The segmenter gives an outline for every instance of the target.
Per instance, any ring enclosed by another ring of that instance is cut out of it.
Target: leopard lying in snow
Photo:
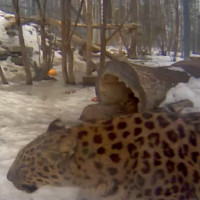
[[[181,115],[162,113],[138,113],[136,114],[116,117],[110,120],[101,120],[94,123],[86,123],[80,126],[70,128],[66,129],[61,120],[56,120],[52,122],[46,132],[38,137],[22,149],[18,154],[7,175],[8,179],[13,182],[18,189],[28,192],[34,192],[43,185],[62,186],[76,186],[83,189],[94,191],[100,199],[131,200],[141,199],[150,200],[171,200],[200,199],[200,113],[194,113]]]

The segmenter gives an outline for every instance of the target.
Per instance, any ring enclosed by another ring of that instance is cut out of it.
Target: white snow
[[[31,86],[21,85],[0,86],[0,154],[0,200],[8,200],[12,199],[17,200],[43,200],[47,199],[51,200],[55,199],[62,200],[75,199],[77,193],[76,189],[69,188],[69,189],[64,188],[42,189],[32,195],[28,195],[15,189],[13,185],[6,180],[6,174],[8,169],[20,148],[22,147],[38,135],[45,131],[50,122],[57,118],[62,118],[68,126],[74,125],[79,119],[82,109],[87,105],[92,103],[90,98],[94,97],[94,87],[89,87],[75,86],[67,87],[63,86],[63,82],[42,82],[39,84]],[[66,94],[66,92],[71,90],[76,92],[71,94]]]
[[[197,79],[193,77],[191,77],[188,83],[180,83],[174,87],[169,90],[164,101],[162,102],[161,106],[163,106],[165,104],[170,103],[177,102],[181,100],[190,100],[193,104],[193,108],[187,108],[182,112],[200,112],[200,79]]]
[[[79,118],[82,110],[85,106],[92,103],[90,99],[96,95],[93,87],[82,87],[81,85],[71,86],[64,86],[62,80],[61,69],[59,65],[57,68],[58,74],[58,81],[44,81],[36,83],[32,86],[27,86],[22,82],[12,82],[8,85],[0,85],[0,200],[68,200],[74,200],[77,198],[78,190],[74,188],[42,188],[34,194],[27,194],[17,190],[6,178],[6,174],[18,151],[22,147],[38,135],[44,132],[50,122],[57,118],[62,118],[68,127],[79,122]],[[200,79],[191,78],[188,83],[180,83],[169,91],[164,102],[161,104],[163,105],[168,102],[175,102],[184,99],[190,99],[194,104],[194,111],[200,111]],[[14,45],[18,44],[18,37],[8,37],[4,29],[5,24],[9,22],[5,18],[4,20],[5,13],[0,12],[0,30],[1,34],[0,39],[5,45]],[[36,50],[38,50],[37,35],[33,26],[24,26],[26,43],[31,46]],[[154,56],[145,64],[157,67],[171,65],[172,63],[169,56]],[[16,66],[8,60],[6,61],[0,61],[0,65],[3,67],[11,68]],[[84,70],[79,68],[85,65],[80,60],[76,62],[76,70],[81,72]],[[8,69],[5,74],[8,77],[12,76]],[[69,94],[69,91],[76,91],[73,93]]]
[[[0,65],[3,67],[4,73],[10,84],[8,85],[4,85],[0,84],[0,200],[56,200],[72,200],[77,198],[78,190],[74,188],[43,188],[34,194],[27,194],[18,190],[7,180],[6,176],[7,172],[17,153],[22,147],[47,129],[49,123],[57,118],[62,118],[66,124],[66,126],[71,126],[79,122],[79,118],[84,107],[89,104],[92,104],[91,98],[95,96],[94,87],[84,87],[80,85],[72,86],[64,86],[61,71],[61,66],[56,66],[55,68],[58,73],[57,77],[58,81],[49,81],[35,82],[34,85],[30,86],[25,85],[25,82],[19,82],[21,73],[22,80],[24,80],[24,68],[14,65],[9,58],[5,61],[0,61]],[[1,34],[0,39],[5,47],[19,45],[18,36],[10,37],[6,34],[5,25],[10,22],[3,17],[8,15],[0,10],[0,30]],[[25,42],[27,46],[33,47],[34,51],[38,51],[38,37],[34,26],[28,25],[23,26]],[[75,59],[75,63],[78,63],[79,68],[75,69],[79,75],[84,72],[85,63],[79,59]],[[56,54],[56,59],[60,62],[60,55]],[[17,69],[17,73],[13,73],[12,71]]]
[[[130,62],[142,65],[145,65],[151,67],[158,67],[169,66],[173,64],[174,62],[172,61],[172,57],[170,55],[166,56],[161,56],[159,55],[158,57],[157,52],[154,52],[152,56],[147,55],[142,59],[129,59]],[[178,57],[177,58],[177,62],[183,60],[182,58]]]
[[[6,12],[0,11],[0,29],[1,35],[0,39],[3,43],[3,45],[10,46],[19,45],[19,43],[18,36],[10,36],[10,38],[7,34],[7,30],[6,32],[5,27],[9,25],[10,23],[9,18],[10,16],[13,17],[13,15],[5,13]],[[25,43],[28,47],[29,46],[33,47],[35,51],[38,51],[39,47],[38,40],[38,35],[34,26],[32,25],[24,25],[23,28],[23,34],[25,39]]]

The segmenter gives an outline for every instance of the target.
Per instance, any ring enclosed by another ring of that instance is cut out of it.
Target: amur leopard
[[[177,114],[145,112],[147,113],[136,113],[132,115],[119,116],[109,120],[100,120],[94,123],[85,123],[79,126],[66,129],[61,120],[57,119],[50,124],[46,132],[38,137],[23,148],[18,154],[8,173],[7,178],[19,189],[28,192],[33,192],[44,185],[59,186],[73,186],[92,191],[101,199],[130,200],[144,199],[145,200],[173,200],[200,199],[200,113],[194,113],[179,115]]]

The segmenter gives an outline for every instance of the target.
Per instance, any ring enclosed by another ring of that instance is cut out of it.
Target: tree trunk
[[[42,68],[40,76],[38,79],[41,80],[48,78],[48,72],[50,68],[50,66],[48,64],[48,56],[50,57],[46,42],[46,33],[45,29],[46,13],[46,6],[47,0],[44,0],[42,6],[40,0],[36,0],[36,1],[38,8],[41,20],[41,26],[40,24],[41,34],[41,46],[43,58]]]
[[[74,74],[73,69],[73,52],[71,46],[71,36],[72,38],[71,31],[71,0],[62,0],[61,3],[61,7],[62,7],[61,11],[62,19],[62,31],[61,29],[62,35],[62,66],[63,76],[65,84],[71,83],[72,84],[76,83],[75,82]]]
[[[65,0],[61,0],[61,19],[62,23],[61,27],[62,41],[62,48],[61,46],[62,54],[62,71],[65,84],[69,83],[69,80],[67,66],[67,43],[68,39],[67,36],[67,32],[66,15],[66,9],[67,3],[66,5],[67,1]]]
[[[67,48],[68,63],[69,78],[69,83],[71,84],[75,84],[74,71],[73,70],[74,60],[73,55],[73,51],[70,44],[69,44]]]
[[[137,30],[132,30],[131,37],[130,47],[128,53],[128,57],[132,57],[136,58],[137,56]],[[137,0],[132,0],[130,3],[130,11],[129,9],[130,15],[130,21],[133,22],[137,23],[138,19],[138,4]],[[134,9],[134,13],[133,11]]]
[[[26,84],[31,85],[32,85],[32,75],[30,69],[30,64],[28,60],[28,57],[26,53],[24,37],[23,36],[23,32],[20,18],[19,13],[19,4],[18,0],[12,0],[12,2],[15,14],[15,18],[18,31],[19,43],[21,47],[22,57],[25,71],[26,75]]]
[[[184,36],[183,40],[184,46],[184,60],[186,60],[190,59],[190,23],[189,8],[189,1],[187,0],[182,0],[183,2],[183,16],[184,32]]]
[[[103,68],[105,64],[106,48],[106,33],[107,17],[106,19],[107,13],[107,0],[101,0],[103,1],[102,8],[101,8],[103,12],[102,11],[102,16],[101,18],[103,21],[101,28],[101,48],[100,63],[100,67]]]
[[[167,22],[166,24],[167,19],[166,14],[165,5],[163,4],[164,7],[162,7],[162,5],[160,1],[159,2],[159,6],[162,13],[161,18],[162,16],[162,28],[163,30],[161,38],[161,47],[160,45],[161,51],[161,55],[166,56],[167,54],[167,37],[168,39],[167,34]]]
[[[71,47],[71,36],[70,38],[71,34],[71,6],[72,4],[71,0],[67,0],[66,12],[67,28],[67,39],[68,37],[67,44],[67,53],[68,61],[67,63],[69,75],[69,83],[71,84],[75,84],[75,81],[73,69],[74,65],[73,60],[73,51]]]
[[[180,23],[179,8],[179,1],[177,0],[175,2],[175,21],[176,19],[175,26],[175,32],[174,39],[175,37],[174,42],[174,56],[173,61],[176,61],[177,53],[178,52],[179,38]]]
[[[144,21],[144,38],[145,36],[144,40],[146,41],[146,49],[149,55],[150,53],[151,55],[152,41],[152,37],[151,22],[151,13],[150,4],[150,0],[145,0],[144,3],[144,16],[145,14],[144,18],[145,16]]]
[[[86,54],[86,61],[87,75],[91,75],[92,73],[91,64],[92,66],[92,46],[91,46],[93,39],[93,30],[92,25],[93,23],[92,18],[93,20],[92,14],[92,10],[93,0],[87,0],[86,3],[86,17],[87,33],[87,37]]]

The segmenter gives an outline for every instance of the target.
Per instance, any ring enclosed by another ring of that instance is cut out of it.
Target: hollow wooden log
[[[160,103],[164,100],[168,91],[179,83],[182,82],[188,82],[190,76],[186,73],[188,72],[171,70],[169,67],[164,67],[154,68],[133,64],[127,62],[119,61],[114,60],[107,63],[104,69],[100,69],[99,76],[96,86],[96,90],[97,96],[101,104],[118,104],[124,107],[127,113],[140,111],[151,110],[156,109]]]

